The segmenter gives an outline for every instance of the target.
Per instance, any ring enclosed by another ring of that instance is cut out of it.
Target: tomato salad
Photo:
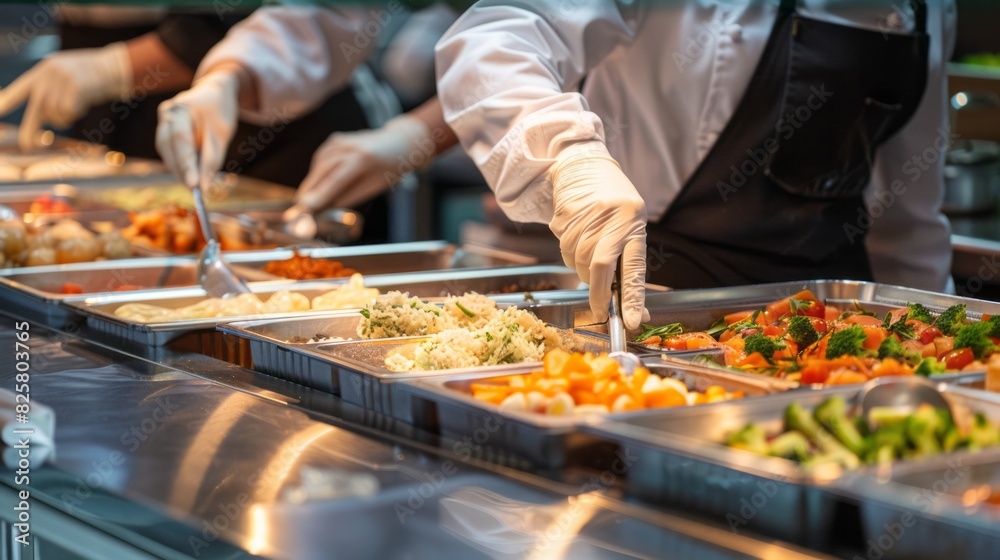
[[[855,301],[852,309],[842,309],[819,301],[811,291],[804,290],[788,298],[772,302],[763,308],[729,314],[705,331],[685,332],[679,323],[661,326],[645,325],[636,342],[669,350],[720,349],[728,366],[755,373],[769,374],[805,384],[844,384],[864,382],[875,377],[893,375],[922,375],[985,370],[984,360],[1000,350],[1000,316],[983,315],[980,322],[968,322],[965,304],[957,304],[936,315],[917,302],[879,316]]]

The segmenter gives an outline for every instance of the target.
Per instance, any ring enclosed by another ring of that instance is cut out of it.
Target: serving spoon
[[[229,265],[222,256],[218,241],[211,226],[203,197],[201,187],[194,187],[192,191],[197,215],[206,243],[199,256],[198,263],[198,274],[200,284],[209,296],[218,298],[250,292],[245,282],[233,272]]]
[[[872,411],[877,408],[889,408],[913,412],[922,404],[927,404],[937,409],[947,410],[951,416],[955,418],[952,408],[947,400],[932,382],[920,376],[880,377],[867,382],[862,388],[857,398],[865,422],[872,428],[876,427],[871,418]]]
[[[610,357],[619,363],[622,371],[626,376],[631,376],[636,368],[641,366],[641,361],[637,355],[627,351],[627,334],[623,318],[622,301],[622,292],[623,278],[622,274],[623,264],[623,258],[619,255],[614,279],[612,283],[608,325],[610,344]]]

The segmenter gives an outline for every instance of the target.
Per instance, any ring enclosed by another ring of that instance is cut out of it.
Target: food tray
[[[62,303],[85,317],[94,333],[112,343],[146,346],[162,346],[191,333],[202,332],[208,337],[199,351],[211,356],[228,360],[228,356],[215,354],[221,334],[214,330],[220,324],[265,318],[260,316],[228,317],[148,324],[126,321],[114,315],[115,310],[126,303],[141,302],[168,307],[180,307],[201,301],[207,296],[201,288],[192,287],[173,290],[151,290],[65,298]],[[488,292],[492,286],[501,286],[515,279],[522,282],[547,281],[567,283],[576,279],[575,273],[566,268],[551,266],[534,266],[530,267],[511,267],[494,270],[468,270],[377,276],[366,279],[366,285],[379,288],[383,293],[393,290],[409,291],[411,295],[432,298],[445,294],[472,291]],[[301,293],[311,298],[327,292],[347,282],[346,278],[331,280],[299,282],[286,280],[251,284],[251,291],[264,295],[287,289]],[[324,312],[297,312],[299,313],[270,315],[266,318],[305,317]]]
[[[845,484],[845,495],[858,501],[864,542],[873,544],[884,552],[884,558],[992,558],[1000,545],[1000,506],[981,505],[971,498],[980,487],[986,485],[1000,491],[1000,449],[988,448],[977,454],[963,454],[895,465],[890,469],[878,470]],[[982,410],[995,422],[1000,421],[1000,395],[959,387],[947,387],[947,393],[976,410]]]
[[[254,368],[261,372],[338,395],[346,402],[358,405],[367,410],[419,426],[426,424],[424,409],[414,409],[409,394],[400,394],[397,381],[458,375],[485,376],[503,375],[508,372],[522,372],[541,367],[540,363],[517,364],[471,368],[400,373],[388,370],[383,363],[390,353],[424,341],[427,337],[411,337],[302,344],[284,342],[288,335],[310,336],[320,327],[325,334],[357,339],[356,328],[360,319],[356,313],[318,317],[299,327],[292,326],[292,320],[273,323],[258,322],[219,326],[220,330],[249,341],[252,353]],[[607,351],[607,345],[596,339],[562,331],[571,349],[596,352]]]
[[[922,303],[932,311],[940,312],[953,304],[966,303],[969,318],[977,319],[983,314],[1000,314],[1000,303],[883,284],[843,280],[814,280],[735,287],[674,291],[647,295],[646,306],[650,313],[649,324],[658,325],[680,322],[687,330],[703,330],[728,313],[761,307],[773,301],[791,296],[804,289],[810,289],[819,300],[849,308],[855,301],[878,313],[903,306],[910,302]],[[579,329],[607,335],[606,324],[597,324],[587,305],[578,305],[573,309],[575,326]],[[670,351],[629,342],[632,351],[659,352],[667,355],[690,358],[692,354],[704,354],[704,351]],[[985,372],[963,372],[954,374],[936,375],[934,380],[959,380],[967,377],[982,378]],[[630,341],[639,333],[634,331],[629,333]]]
[[[346,268],[352,268],[367,276],[465,268],[477,268],[516,265],[532,265],[537,263],[533,257],[505,251],[469,245],[459,247],[443,241],[414,242],[346,247],[322,247],[297,249],[300,254],[316,258],[325,258],[340,261]],[[290,259],[294,254],[290,248],[264,251],[250,251],[227,255],[228,261],[249,267],[261,269],[270,261]]]
[[[588,417],[582,416],[549,416],[527,412],[501,412],[498,406],[476,400],[469,392],[471,382],[484,380],[484,376],[478,372],[442,378],[407,380],[400,384],[405,392],[413,396],[414,406],[422,412],[414,419],[422,423],[421,427],[450,439],[464,441],[473,438],[477,444],[495,449],[502,455],[506,453],[540,467],[555,469],[563,468],[577,449],[591,446],[602,439],[580,433],[579,428],[585,424],[618,418],[624,418],[644,412],[635,412]],[[648,357],[643,361],[654,373],[684,381],[690,389],[701,390],[710,385],[722,385],[727,391],[744,390],[748,395],[759,396],[779,392],[784,388],[765,380],[730,375],[723,372],[695,372],[681,366],[663,363],[655,357]],[[539,369],[537,365],[517,373],[525,373]],[[666,414],[685,407],[660,410]],[[604,457],[612,457],[614,453],[605,453]]]
[[[73,181],[83,199],[93,200],[129,211],[140,211],[160,208],[172,204],[193,207],[190,190],[179,182],[173,174],[157,173],[139,177],[119,177],[112,180],[98,180],[86,179]],[[290,187],[234,174],[219,174],[217,179],[203,192],[208,211],[231,212],[242,212],[256,210],[283,210],[293,204],[295,189]]]
[[[0,269],[0,287],[9,287],[31,295],[48,299],[63,299],[62,286],[69,282],[80,285],[85,295],[117,292],[123,285],[135,285],[147,289],[197,286],[196,259],[174,255],[36,267],[25,267]],[[475,248],[458,248],[443,241],[350,247],[307,247],[299,249],[299,253],[317,258],[333,258],[367,276],[382,274],[479,266],[486,262],[514,264],[518,257],[512,253],[509,260],[491,253],[482,254]],[[238,274],[248,281],[264,281],[285,280],[262,271],[266,262],[290,258],[293,250],[285,249],[228,252],[225,257]],[[327,279],[336,282],[343,279]]]
[[[0,122],[0,167],[6,169],[0,182],[5,188],[8,184],[27,185],[42,185],[85,178],[97,178],[144,175],[164,172],[164,166],[156,161],[138,158],[126,158],[121,152],[110,152],[105,146],[54,135],[49,131],[42,132],[42,136],[48,143],[28,151],[22,151],[18,145],[17,128]]]
[[[584,427],[583,431],[616,441],[636,459],[626,478],[630,494],[644,499],[699,511],[736,530],[756,531],[809,546],[823,546],[831,528],[837,503],[842,500],[839,489],[857,478],[871,475],[875,467],[866,467],[847,474],[837,467],[807,471],[791,461],[731,449],[720,443],[727,434],[753,421],[772,434],[781,425],[784,408],[796,400],[810,410],[829,397],[840,394],[851,401],[859,394],[860,386],[844,386],[813,391],[796,391],[754,400],[734,401],[702,407],[668,411],[646,411]],[[939,383],[939,388],[956,403],[967,404],[985,413],[995,422],[1000,422],[1000,403],[979,398],[982,392]],[[954,453],[940,459],[958,457],[963,453]]]

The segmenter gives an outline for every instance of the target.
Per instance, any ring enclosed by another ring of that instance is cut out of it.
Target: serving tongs
[[[196,211],[206,243],[199,256],[198,263],[198,275],[200,284],[209,296],[219,298],[251,292],[246,284],[240,277],[236,275],[222,256],[220,245],[213,231],[200,187],[194,187],[192,191]]]
[[[626,376],[631,376],[635,369],[643,364],[637,355],[627,351],[627,334],[624,322],[622,309],[623,259],[620,255],[617,261],[617,269],[612,283],[609,310],[608,328],[610,341],[610,357],[619,363],[622,371]]]

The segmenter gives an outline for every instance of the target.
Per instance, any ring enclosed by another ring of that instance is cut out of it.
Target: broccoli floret
[[[907,443],[905,431],[906,421],[883,425],[879,425],[878,429],[868,437],[868,451],[866,458],[866,463],[875,463],[886,462],[887,458],[889,463],[907,448]]]
[[[801,462],[808,460],[810,457],[810,448],[808,440],[801,432],[795,431],[790,431],[782,434],[773,439],[770,443],[769,455],[780,457]]]
[[[862,354],[863,350],[862,346],[867,337],[863,329],[860,325],[851,325],[851,326],[835,332],[831,335],[827,344],[826,355],[826,359],[832,359],[845,355],[858,356]]]
[[[877,357],[881,359],[891,358],[914,365],[919,364],[922,359],[920,353],[913,350],[906,349],[902,343],[895,336],[889,336],[879,345]]]
[[[990,323],[979,322],[965,325],[960,328],[954,338],[954,349],[970,348],[977,359],[994,351],[995,347],[988,334],[991,329]]]
[[[946,335],[951,336],[955,336],[961,327],[965,324],[966,316],[966,304],[956,304],[946,309],[937,319],[934,325]]]
[[[921,407],[909,417],[906,423],[906,432],[907,438],[916,452],[914,456],[927,456],[941,453],[941,445],[938,438],[938,433],[942,426],[942,420],[934,408],[926,405]]]
[[[890,336],[883,340],[878,349],[878,359],[894,358],[898,360],[902,360],[905,359],[905,349],[901,342],[895,336]]]
[[[976,450],[995,445],[1000,444],[1000,432],[996,427],[991,425],[988,419],[981,413],[977,413],[974,418],[972,426],[967,437],[969,450]]]
[[[907,310],[906,319],[912,319],[921,321],[927,323],[932,323],[934,319],[930,312],[920,303],[907,303]]]
[[[865,441],[852,422],[846,415],[847,406],[844,397],[836,396],[828,399],[818,406],[814,411],[814,418],[833,435],[850,451],[856,455],[863,456],[866,447]]]
[[[785,413],[785,426],[787,430],[797,430],[803,433],[806,437],[820,448],[821,454],[811,458],[802,464],[809,466],[829,462],[835,462],[849,469],[857,468],[860,464],[858,457],[850,451],[829,433],[824,430],[821,426],[804,408],[800,403],[796,402],[787,407]]]
[[[962,438],[956,426],[952,425],[946,431],[942,439],[942,451],[949,452],[955,450],[965,443]]]
[[[760,427],[754,424],[748,424],[744,428],[729,435],[727,438],[726,444],[731,447],[745,450],[760,454],[768,454],[769,448],[764,430]]]
[[[995,316],[991,316],[989,320],[984,322],[991,326],[987,335],[994,338],[1000,338],[1000,315]]]
[[[794,316],[790,318],[787,330],[788,335],[801,349],[816,342],[821,337],[808,317],[804,316]]]
[[[760,333],[756,333],[746,337],[744,348],[747,355],[758,352],[770,361],[776,351],[785,348],[784,344],[773,338]]]
[[[944,373],[947,369],[945,364],[932,357],[928,357],[923,359],[914,371],[915,375],[929,376]]]

